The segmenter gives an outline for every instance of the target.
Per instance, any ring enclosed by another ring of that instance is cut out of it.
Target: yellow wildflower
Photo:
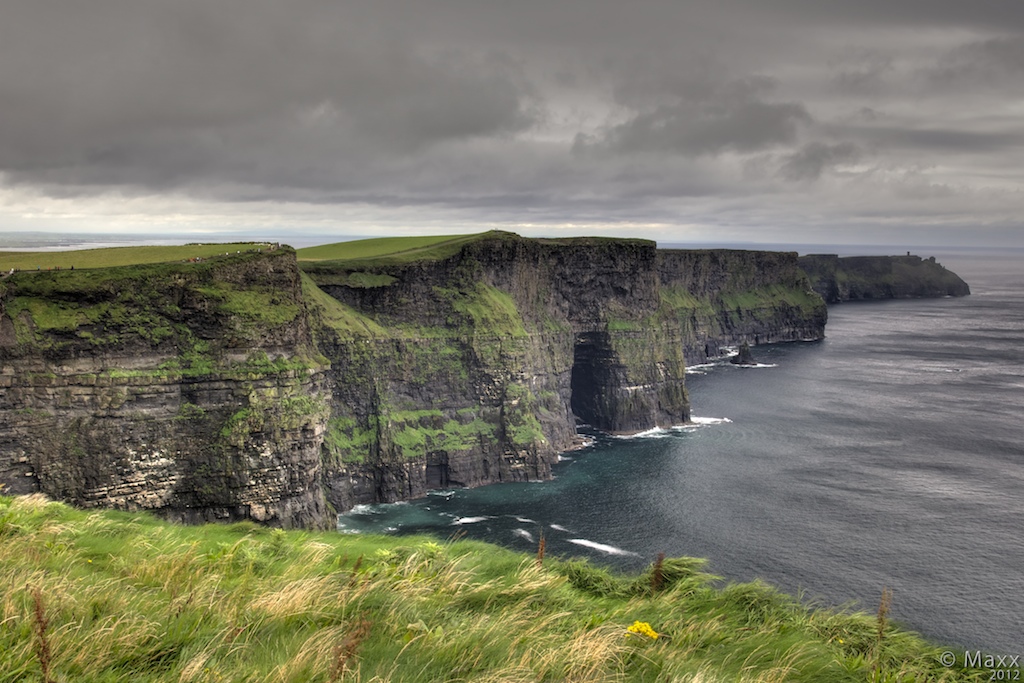
[[[648,622],[635,621],[634,624],[627,628],[627,632],[633,634],[646,636],[652,639],[657,639],[659,635]]]

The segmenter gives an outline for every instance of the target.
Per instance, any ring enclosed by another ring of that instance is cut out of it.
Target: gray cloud
[[[659,153],[672,152],[691,155],[713,154],[728,150],[748,152],[794,142],[800,125],[810,122],[811,117],[800,103],[770,103],[749,101],[716,105],[694,106],[684,103],[674,106],[659,107],[652,111],[640,114],[627,122],[611,129],[607,136],[607,147],[614,152],[640,152]]]
[[[426,213],[470,225],[537,221],[554,225],[610,222],[723,226],[797,225],[805,212],[842,226],[856,223],[866,203],[907,223],[932,214],[939,199],[951,222],[1011,225],[1024,175],[1016,160],[1024,137],[1016,104],[1024,68],[1024,3],[1000,0],[825,3],[808,0],[636,0],[524,0],[486,3],[475,0],[291,0],[51,0],[7,0],[0,13],[0,222],[37,214],[47,198],[74,197],[99,212],[128,197],[138,213],[160,218],[175,201],[215,202],[220,216],[281,203],[300,203],[325,221],[340,213],[405,215],[413,225]]]
[[[930,86],[947,91],[952,88],[972,90],[987,87],[1024,86],[1024,36],[1005,36],[972,42],[955,48],[941,58],[937,64],[927,69],[925,73]]]
[[[780,175],[787,180],[794,181],[810,181],[817,180],[827,168],[840,164],[853,163],[859,160],[862,154],[859,147],[849,142],[830,144],[819,142],[813,142],[805,145],[796,152],[787,156],[779,168]]]

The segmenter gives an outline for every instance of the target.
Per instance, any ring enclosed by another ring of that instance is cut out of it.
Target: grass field
[[[0,681],[215,682],[227,681],[320,682],[676,681],[689,683],[805,681],[981,681],[981,673],[939,666],[937,649],[877,616],[810,609],[760,583],[722,585],[703,573],[700,560],[669,559],[636,576],[618,576],[584,562],[522,555],[482,543],[273,530],[248,523],[187,527],[161,523],[148,515],[72,509],[37,496],[0,499]]]
[[[230,244],[201,244],[174,246],[113,247],[82,250],[30,252],[0,251],[0,272],[6,272],[12,268],[26,271],[56,269],[66,270],[71,268],[82,269],[149,264],[187,260],[194,258],[204,258],[267,247],[266,243],[234,243]]]
[[[402,237],[392,237],[357,240],[305,248],[297,250],[299,261],[323,261],[375,259],[383,257],[388,257],[404,261],[409,260],[436,258],[453,252],[462,245],[489,233],[477,233],[479,234],[432,236]]]

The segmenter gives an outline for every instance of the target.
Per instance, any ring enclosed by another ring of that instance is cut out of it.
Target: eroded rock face
[[[909,253],[905,256],[864,256],[842,257],[832,254],[819,254],[800,257],[799,264],[806,272],[815,290],[829,303],[838,303],[846,301],[916,298],[939,298],[949,296],[966,296],[970,294],[969,285],[958,276],[937,263],[934,257],[923,259]]]
[[[501,234],[471,242],[455,253],[411,264],[382,260],[320,265],[307,270],[322,289],[363,319],[385,330],[407,330],[403,338],[341,340],[324,347],[339,381],[326,442],[327,497],[337,507],[417,496],[432,488],[547,477],[559,451],[572,445],[576,419],[609,432],[633,432],[683,423],[690,418],[684,364],[720,354],[719,346],[821,338],[825,322],[825,307],[796,265],[796,255],[725,251],[659,251],[651,241],[598,239],[532,240]]]
[[[593,239],[533,240],[499,232],[471,240],[456,249],[415,260],[383,259],[311,264],[302,275],[291,250],[245,253],[194,263],[57,273],[15,274],[0,292],[0,479],[11,492],[39,491],[80,505],[152,510],[183,522],[248,519],[283,526],[332,526],[332,513],[361,504],[421,497],[430,489],[549,478],[558,452],[573,445],[577,419],[611,432],[631,432],[683,423],[690,417],[684,365],[718,355],[720,346],[822,337],[825,305],[810,289],[792,254],[720,251],[659,251],[651,241]]]
[[[324,365],[315,360],[303,308],[294,254],[282,252],[271,255],[226,257],[202,265],[186,264],[148,268],[27,274],[11,279],[5,323],[10,332],[0,345],[0,479],[11,493],[40,492],[82,506],[154,511],[166,517],[189,522],[248,519],[289,527],[315,527],[330,522],[320,484],[320,451],[327,407]]]

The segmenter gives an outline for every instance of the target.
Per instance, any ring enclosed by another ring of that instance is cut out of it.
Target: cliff
[[[39,491],[81,505],[155,510],[175,520],[251,519],[283,526],[313,526],[331,522],[327,509],[416,497],[433,488],[548,478],[558,453],[574,444],[577,419],[605,431],[631,432],[688,421],[685,365],[719,353],[719,346],[821,338],[825,322],[825,304],[811,291],[794,254],[729,251],[658,251],[652,241],[603,239],[531,240],[504,232],[392,247],[371,243],[309,250],[314,260],[297,261],[293,250],[250,251],[195,261],[88,270],[17,273],[4,281],[0,299],[0,479],[11,492]]]
[[[304,262],[302,267],[319,290],[331,296],[319,318],[343,321],[324,332],[320,348],[331,361],[336,393],[325,447],[327,498],[338,507],[418,496],[430,488],[546,478],[559,452],[572,444],[576,419],[608,432],[631,432],[683,423],[690,417],[684,366],[719,354],[721,345],[816,339],[824,335],[825,307],[797,266],[795,253],[659,251],[653,241],[596,239],[536,240],[505,233],[491,233],[439,244],[415,255]]]
[[[905,256],[866,256],[842,257],[826,254],[807,255],[799,258],[799,265],[807,274],[815,291],[829,303],[860,300],[919,298],[934,298],[950,296],[966,296],[970,294],[969,286],[958,276],[937,263],[934,257],[924,259],[909,254]]]
[[[326,522],[326,507],[320,484],[320,449],[328,396],[325,387],[326,361],[314,350],[293,250],[283,249],[270,253],[244,253],[192,263],[20,273],[8,279],[0,325],[0,480],[8,493],[39,492],[83,506],[157,510],[170,518],[189,522],[246,518],[286,526],[317,526]]]

